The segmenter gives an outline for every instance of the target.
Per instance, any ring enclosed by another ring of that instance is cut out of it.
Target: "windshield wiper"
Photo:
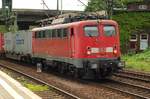
[[[93,37],[89,32],[88,35],[89,37]]]

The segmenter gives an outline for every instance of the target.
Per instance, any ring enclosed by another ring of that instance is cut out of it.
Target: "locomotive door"
[[[141,34],[140,37],[140,50],[144,50],[148,48],[148,34]]]
[[[70,57],[73,57],[75,53],[75,44],[74,33],[74,29],[73,26],[70,30],[69,43],[70,47],[69,45],[70,52],[69,50]]]

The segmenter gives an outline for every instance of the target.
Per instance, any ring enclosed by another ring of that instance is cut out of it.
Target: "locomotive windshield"
[[[98,34],[98,27],[96,26],[85,26],[84,29],[85,35],[89,37],[94,37],[98,36],[99,32]]]
[[[105,25],[104,28],[104,35],[107,36],[115,36],[116,34],[115,26],[109,25]]]

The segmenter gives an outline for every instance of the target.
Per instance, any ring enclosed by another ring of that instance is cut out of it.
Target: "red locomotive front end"
[[[90,75],[94,73],[97,77],[104,77],[109,75],[113,72],[116,71],[124,66],[120,60],[121,54],[120,49],[119,30],[118,25],[115,21],[109,20],[102,20],[100,21],[83,21],[78,24],[78,26],[74,32],[74,37],[72,45],[74,49],[73,53],[72,53],[74,57],[77,62],[79,67],[83,68],[83,71],[87,71],[87,74],[85,75]],[[88,74],[89,72],[90,74]]]
[[[62,72],[70,72],[74,74],[75,76],[84,77],[91,78],[89,77],[100,78],[107,77],[107,76],[120,69],[124,66],[121,62],[120,60],[121,52],[120,54],[120,49],[119,32],[118,25],[115,21],[109,20],[85,20],[87,21],[82,21],[64,24],[61,24],[44,27],[33,29],[33,39],[32,43],[33,57],[33,61],[37,63],[42,63],[45,67],[49,65],[53,65],[51,66],[56,67]]]

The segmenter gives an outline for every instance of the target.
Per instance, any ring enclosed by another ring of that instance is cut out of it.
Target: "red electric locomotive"
[[[120,69],[124,66],[121,61],[120,58],[121,54],[120,51],[119,30],[118,25],[115,21],[111,20],[87,20],[83,21],[75,22],[70,23],[53,25],[44,27],[36,28],[33,29],[32,50],[33,51],[32,56],[33,62],[40,63],[45,66],[49,66],[50,65],[56,68],[62,72],[62,73],[66,72],[70,72],[79,77],[101,78],[106,77],[116,71]]]

